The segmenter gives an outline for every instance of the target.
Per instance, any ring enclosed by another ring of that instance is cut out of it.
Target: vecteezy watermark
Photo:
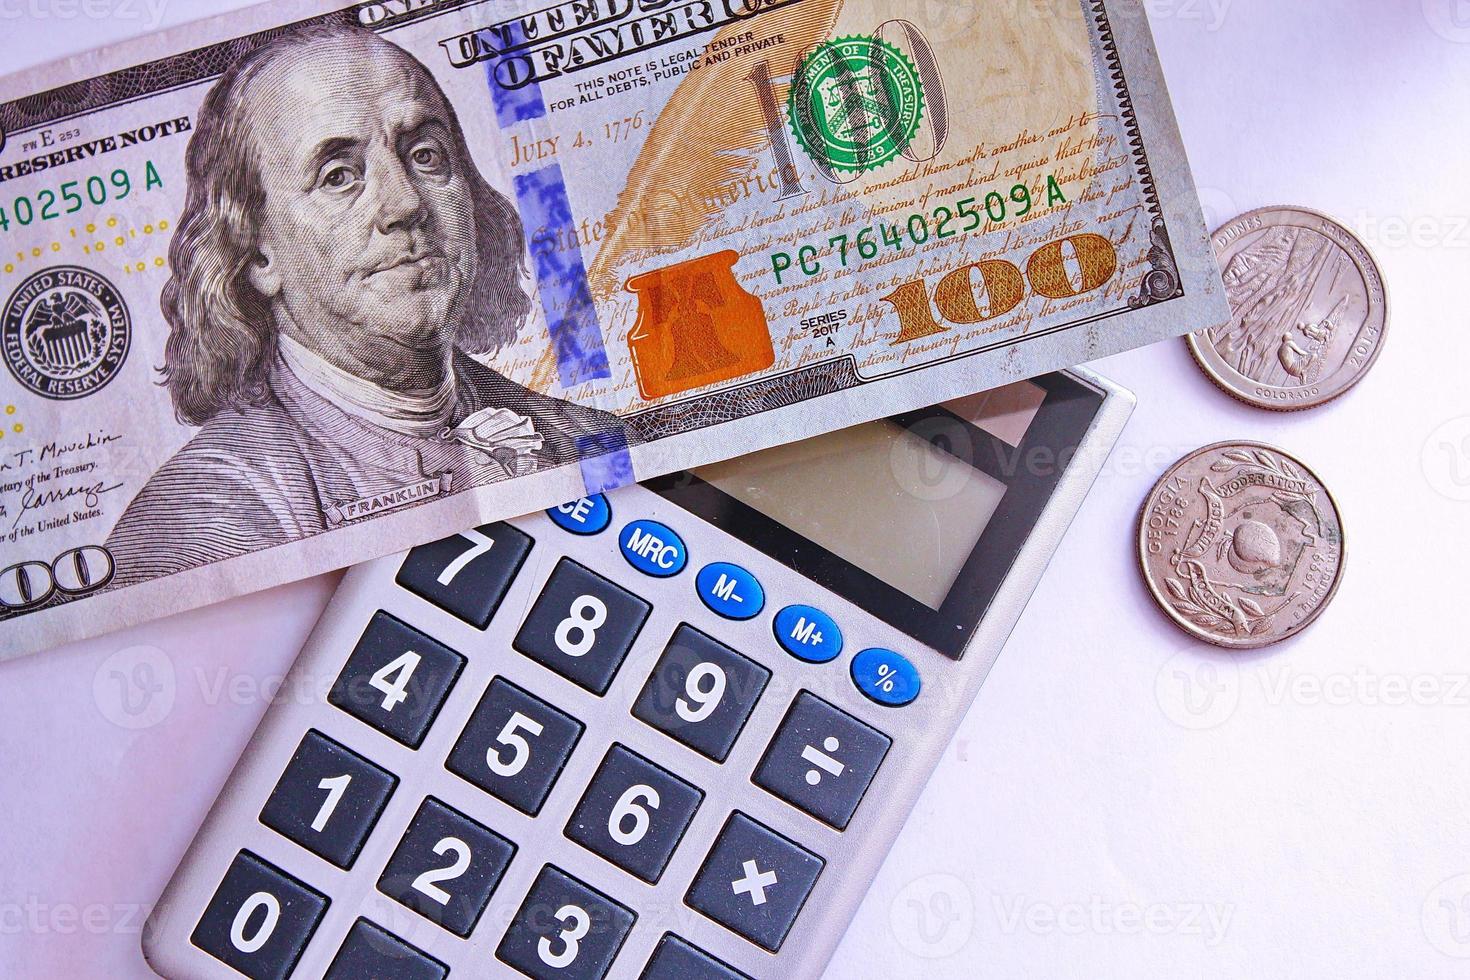
[[[1095,895],[1086,900],[1057,903],[1030,900],[1022,896],[992,897],[992,905],[1002,932],[1012,934],[1024,931],[1038,936],[1117,935],[1181,936],[1202,938],[1206,947],[1214,948],[1223,941],[1237,908],[1231,903],[1114,901]]]
[[[1254,670],[1242,670],[1231,660],[1188,649],[1177,654],[1160,669],[1155,680],[1156,699],[1165,716],[1183,728],[1198,731],[1217,728],[1231,719],[1244,701],[1266,709],[1288,705],[1307,708],[1372,707],[1470,708],[1470,673],[1419,673],[1381,672],[1365,667],[1323,673],[1276,665],[1263,665]]]
[[[890,907],[890,929],[897,943],[910,954],[925,959],[941,959],[955,955],[964,948],[972,936],[975,922],[973,893],[964,880],[952,874],[933,873],[914,880],[898,892]]]
[[[1454,958],[1470,959],[1470,874],[1460,874],[1442,881],[1428,893],[1421,911],[1421,923],[1426,940],[1439,952]]]
[[[121,727],[134,730],[150,728],[162,722],[172,711],[177,693],[177,682],[173,660],[163,651],[153,646],[134,646],[118,650],[100,664],[93,678],[93,699],[104,718]]]
[[[1177,653],[1166,662],[1156,675],[1155,692],[1157,703],[1169,719],[1184,728],[1198,731],[1212,729],[1224,724],[1234,713],[1240,701],[1240,671],[1234,660],[1224,655],[1191,647]]]
[[[1470,416],[1463,416],[1449,421],[1438,427],[1425,442],[1421,454],[1421,464],[1426,479],[1434,490],[1450,500],[1470,503]]]
[[[1422,0],[1422,8],[1424,17],[1429,26],[1438,36],[1454,43],[1470,43],[1470,0]]]
[[[150,905],[134,903],[91,903],[45,902],[33,895],[22,901],[0,902],[0,935],[41,934],[71,935],[81,933],[97,935],[110,934],[140,934],[151,909]]]
[[[1360,211],[1354,218],[1354,229],[1364,243],[1377,250],[1391,250],[1409,247],[1424,248],[1470,249],[1470,215],[1436,214],[1424,214],[1413,216],[1383,215]]]
[[[158,27],[170,0],[0,0],[0,19],[9,20],[20,19],[70,21],[80,19],[134,21],[151,30]]]

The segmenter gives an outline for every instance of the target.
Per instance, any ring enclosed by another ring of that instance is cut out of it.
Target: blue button
[[[636,570],[655,577],[671,577],[681,572],[687,563],[687,551],[684,543],[677,533],[662,523],[650,520],[637,520],[626,525],[621,534],[620,545],[624,557]]]
[[[696,590],[707,607],[723,617],[738,620],[748,620],[759,614],[764,606],[764,594],[762,586],[752,574],[740,566],[729,563],[717,562],[705,566],[699,573],[696,580]]]
[[[545,511],[551,520],[563,529],[577,535],[595,535],[606,529],[611,520],[612,514],[611,507],[604,495],[599,493],[563,504]]]
[[[800,659],[812,663],[826,663],[838,656],[843,648],[842,634],[835,621],[820,610],[808,605],[789,605],[776,614],[773,627],[776,639],[787,652]]]
[[[881,648],[872,648],[861,651],[852,661],[851,674],[856,687],[872,701],[885,706],[904,706],[915,700],[920,692],[921,682],[918,671],[908,659],[893,651]]]

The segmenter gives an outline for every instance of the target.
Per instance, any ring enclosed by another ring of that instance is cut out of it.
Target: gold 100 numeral
[[[894,306],[899,318],[899,331],[892,344],[900,344],[946,332],[954,325],[970,325],[1004,316],[1019,306],[1026,294],[1027,282],[1036,294],[1061,301],[1098,289],[1112,278],[1118,269],[1117,253],[1112,243],[1102,235],[1087,233],[1061,239],[1041,247],[1028,259],[1024,272],[1009,260],[993,259],[969,264],[946,273],[938,282],[931,296],[927,282],[921,278],[902,284],[881,299]],[[1080,272],[1077,282],[1069,272],[1066,261],[1068,247]],[[934,317],[936,308],[945,323]],[[977,291],[976,277],[983,289]]]

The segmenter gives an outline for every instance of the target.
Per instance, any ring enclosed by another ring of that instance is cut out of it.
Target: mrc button
[[[547,510],[548,517],[561,528],[574,534],[588,536],[598,534],[609,525],[612,515],[611,508],[605,496],[601,493],[576,499]]]
[[[634,568],[645,574],[656,577],[671,577],[681,572],[687,563],[687,551],[683,541],[671,528],[659,522],[650,520],[639,520],[630,523],[624,527],[619,542],[623,556]]]
[[[808,605],[791,605],[783,608],[775,616],[773,626],[775,636],[782,648],[795,657],[811,663],[827,663],[839,655],[843,646],[842,634],[835,621],[820,610]]]
[[[733,563],[717,562],[703,566],[696,579],[696,590],[706,606],[723,617],[736,620],[748,620],[758,615],[764,607],[764,591],[758,580],[749,571]]]

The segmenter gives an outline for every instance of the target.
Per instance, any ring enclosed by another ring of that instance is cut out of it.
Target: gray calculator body
[[[997,455],[988,465],[1002,486],[981,531],[937,529],[967,550],[1003,552],[944,573],[970,623],[945,621],[945,602],[929,596],[921,611],[888,601],[913,569],[891,573],[818,528],[807,534],[776,526],[802,508],[759,496],[804,463],[676,477],[616,490],[597,502],[611,517],[598,533],[574,533],[547,511],[480,530],[513,537],[519,551],[484,627],[405,586],[421,549],[357,566],[348,573],[162,895],[143,936],[147,962],[165,978],[401,976],[815,977],[825,966],[1120,432],[1133,404],[1128,393],[1088,373],[1070,372],[1037,380],[1041,402],[994,406],[972,399],[900,423],[952,456]],[[348,709],[346,674],[376,622],[424,639],[458,656],[421,690],[390,652],[356,669],[361,714]],[[892,477],[944,503],[968,492],[909,457],[887,433]],[[661,699],[647,700],[679,636],[738,656],[719,669],[689,657]],[[538,759],[538,741],[556,737],[558,719],[528,709],[487,719],[491,691],[569,718],[579,727],[572,746]],[[822,471],[829,515],[866,492],[830,484],[836,470]],[[329,758],[289,795],[285,774],[313,751]],[[602,630],[626,630],[613,664],[595,665]],[[356,758],[356,784],[330,772],[332,753]],[[652,766],[663,782],[617,776],[617,766]],[[464,871],[483,842],[497,853],[488,866]],[[550,592],[565,585],[571,597],[546,620]],[[843,531],[873,521],[855,502]],[[453,892],[478,874],[477,896],[464,902]],[[931,527],[898,536],[922,551]],[[442,555],[459,558],[476,544],[473,534]],[[736,719],[720,715],[737,696],[747,702]],[[986,434],[957,449],[955,431]],[[404,968],[362,968],[375,955]],[[677,538],[679,555],[658,538],[660,527]],[[332,820],[358,828],[333,837]],[[268,894],[279,879],[297,891]],[[561,665],[557,649],[582,652]],[[720,716],[722,731],[699,730]]]

